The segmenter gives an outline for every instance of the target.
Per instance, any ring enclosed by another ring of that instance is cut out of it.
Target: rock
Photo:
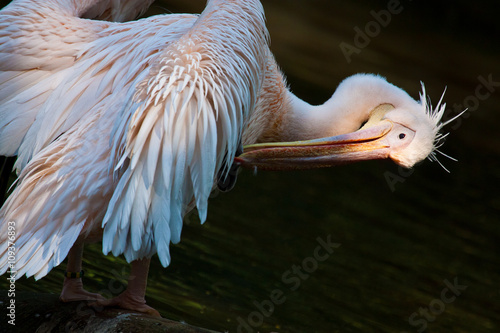
[[[88,306],[86,302],[76,302],[62,303],[55,294],[29,292],[16,292],[15,298],[8,298],[8,291],[0,291],[0,303],[2,311],[0,322],[0,333],[20,332],[27,333],[31,332],[42,333],[92,333],[96,332],[115,333],[155,333],[159,332],[180,333],[216,333],[216,332],[196,327],[186,324],[162,318],[157,318],[127,310],[111,308],[93,308]],[[15,326],[9,323],[12,317],[7,316],[11,312],[6,307],[10,306],[11,299],[15,299]]]

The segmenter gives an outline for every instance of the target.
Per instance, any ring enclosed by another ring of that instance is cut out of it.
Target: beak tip
[[[244,163],[244,159],[238,156],[239,157],[234,157],[233,162],[233,164],[239,166],[243,164]]]

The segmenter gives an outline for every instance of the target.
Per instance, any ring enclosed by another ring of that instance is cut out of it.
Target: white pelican
[[[126,21],[143,12],[152,1],[134,0],[15,0],[0,11],[0,156],[17,156],[15,167],[19,174],[17,186],[0,211],[0,273],[17,270],[16,279],[23,275],[40,279],[67,257],[67,275],[64,280],[61,301],[94,300],[103,305],[112,305],[158,315],[144,300],[150,258],[156,253],[164,267],[170,264],[169,244],[179,242],[184,214],[196,207],[202,223],[206,218],[208,197],[217,181],[224,181],[241,144],[284,141],[298,142],[250,146],[236,161],[236,165],[279,169],[322,166],[351,161],[389,157],[402,166],[409,167],[435,153],[444,107],[440,102],[434,111],[426,101],[424,90],[418,102],[380,76],[360,74],[344,80],[329,101],[319,106],[312,106],[291,94],[269,48],[263,9],[258,0],[209,0],[202,15],[162,15],[124,23],[104,21]],[[131,279],[125,292],[110,301],[84,290],[81,278],[83,244],[102,240],[104,254],[123,255],[132,264]],[[14,230],[12,242],[7,231]]]

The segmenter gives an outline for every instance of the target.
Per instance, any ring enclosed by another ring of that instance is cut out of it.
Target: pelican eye
[[[402,133],[399,134],[399,139],[401,139],[401,140],[405,138],[406,136],[406,134]]]
[[[358,129],[358,130],[362,128],[367,124],[368,120],[366,120],[363,122],[362,123]]]

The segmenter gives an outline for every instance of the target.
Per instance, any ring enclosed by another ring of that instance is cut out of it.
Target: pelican
[[[0,210],[0,273],[14,272],[16,278],[23,276],[41,278],[67,258],[66,272],[60,297],[61,301],[92,300],[101,305],[160,315],[144,302],[150,258],[156,254],[165,268],[170,262],[169,244],[180,242],[184,214],[196,208],[202,224],[206,219],[208,198],[215,185],[234,182],[235,168],[287,169],[321,167],[362,160],[388,158],[408,168],[428,157],[434,158],[442,138],[440,120],[446,107],[441,100],[434,109],[428,102],[424,89],[418,101],[377,75],[358,74],[344,80],[329,100],[318,106],[311,105],[292,94],[270,50],[262,5],[258,0],[209,0],[201,15],[171,14],[130,21],[145,11],[152,1],[136,0],[14,0],[0,12],[0,156],[18,156],[14,167],[19,176],[16,187]],[[102,240],[103,254],[123,255],[131,265],[131,279],[126,290],[111,300],[85,290],[81,281],[83,244]]]

